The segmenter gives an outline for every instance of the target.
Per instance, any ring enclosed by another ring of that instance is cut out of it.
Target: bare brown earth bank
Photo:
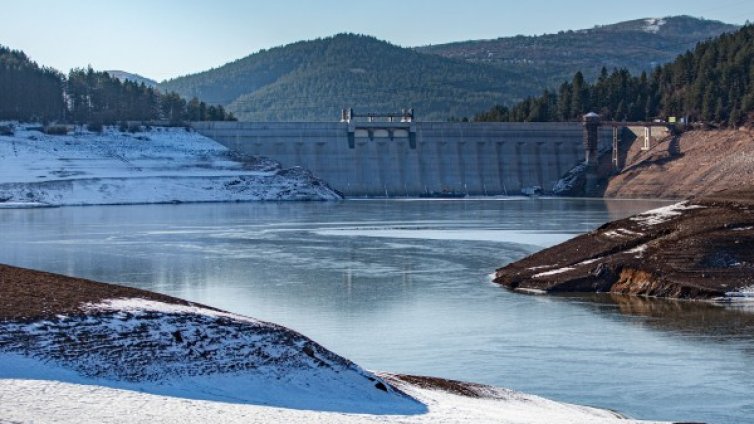
[[[754,189],[722,191],[710,196],[699,197],[674,205],[606,224],[595,230],[496,270],[495,282],[516,290],[550,293],[561,292],[600,292],[686,299],[702,299],[737,300],[750,298],[754,289]]]
[[[81,306],[90,303],[98,303],[107,299],[120,298],[131,298],[135,297],[168,303],[190,305],[189,302],[156,293],[125,287],[101,283],[89,280],[4,265],[0,263],[0,321],[11,320],[25,320],[55,317],[60,314],[82,314]]]
[[[738,130],[689,131],[680,135],[670,136],[653,145],[649,151],[641,151],[642,142],[641,137],[629,143],[624,154],[622,171],[609,179],[604,190],[604,197],[621,198],[659,198],[680,199],[694,196],[711,194],[726,189],[745,187],[754,181],[754,131],[742,128]]]

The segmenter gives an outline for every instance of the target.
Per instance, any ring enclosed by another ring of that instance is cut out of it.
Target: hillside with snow
[[[78,128],[67,135],[46,135],[38,125],[14,124],[11,135],[0,135],[0,207],[189,202],[207,202],[273,200],[334,200],[342,197],[324,182],[302,168],[283,169],[279,163],[264,158],[240,156],[208,138],[183,128],[142,128],[137,132],[123,132],[108,126],[101,134]]]
[[[91,384],[158,395],[210,401],[248,403],[288,408],[376,414],[387,413],[413,414],[425,411],[424,406],[374,375],[301,335],[281,326],[202,307],[169,303],[139,298],[111,299],[99,304],[81,305],[81,314],[60,315],[39,321],[0,323],[1,374],[30,378],[30,373],[45,369],[45,378],[75,384]]]
[[[0,372],[0,422],[112,423],[127,422],[164,423],[184,422],[335,423],[461,423],[632,423],[613,411],[560,403],[504,389],[427,377],[408,376],[370,372],[289,328],[150,292],[30,270],[0,265]]]
[[[507,71],[516,70],[524,73],[523,80],[538,80],[538,90],[557,87],[564,81],[571,81],[575,72],[582,72],[587,80],[595,80],[604,66],[608,71],[627,68],[632,74],[638,75],[645,71],[650,73],[656,66],[671,62],[679,55],[695,47],[697,43],[719,36],[723,33],[737,31],[739,27],[727,23],[688,16],[668,16],[636,19],[582,29],[566,30],[548,34],[508,36],[491,39],[461,41],[417,47],[418,51],[477,64],[488,64]]]

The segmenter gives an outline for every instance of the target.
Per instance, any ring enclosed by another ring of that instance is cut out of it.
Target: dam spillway
[[[540,186],[547,194],[560,177],[585,158],[584,131],[580,123],[478,123],[444,122],[198,122],[193,124],[195,130],[237,152],[247,155],[264,156],[278,161],[286,167],[300,166],[308,169],[345,195],[351,197],[385,197],[467,195],[517,195],[523,188]],[[609,129],[601,129],[600,140],[609,141]]]

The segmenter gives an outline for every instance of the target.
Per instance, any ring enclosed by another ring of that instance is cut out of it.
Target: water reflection
[[[563,298],[518,295],[489,282],[489,274],[498,267],[566,237],[596,228],[606,221],[662,205],[658,202],[573,199],[484,200],[352,201],[337,203],[277,203],[69,208],[0,212],[0,262],[120,283],[164,293],[287,325],[369,368],[448,377],[505,386],[566,401],[610,407],[643,418],[741,422],[754,408],[754,360],[751,353],[751,321],[739,312],[702,305],[601,297]]]
[[[615,294],[593,294],[589,295],[565,295],[557,296],[566,299],[571,299],[581,306],[613,317],[616,311],[623,315],[646,318],[635,322],[639,325],[674,335],[695,338],[706,342],[733,343],[754,354],[754,310],[750,309],[708,302],[661,299]]]

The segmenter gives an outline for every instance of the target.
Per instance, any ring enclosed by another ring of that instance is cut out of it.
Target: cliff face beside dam
[[[641,151],[642,139],[638,138],[623,146],[625,162],[620,173],[611,177],[604,187],[603,196],[617,198],[685,198],[689,196],[708,195],[722,190],[740,187],[750,184],[754,179],[754,132],[746,129],[738,130],[690,131],[679,135],[666,137],[653,145],[649,151]]]
[[[350,197],[369,196],[392,197],[454,195],[517,195],[525,188],[540,186],[546,194],[550,192],[558,179],[584,159],[583,127],[576,123],[469,123],[401,122],[300,123],[203,122],[194,124],[195,130],[242,154],[265,156],[281,162],[285,166],[302,166],[322,178],[339,191]],[[600,134],[601,143],[610,143],[610,128],[604,128]]]

